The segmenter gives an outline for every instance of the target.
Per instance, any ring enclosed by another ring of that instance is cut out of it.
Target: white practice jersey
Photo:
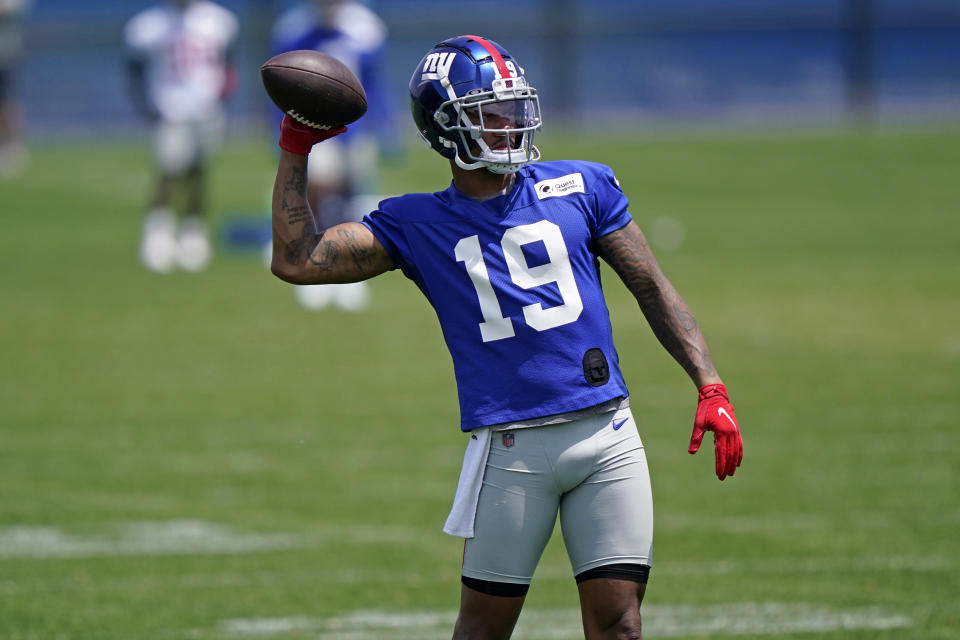
[[[7,67],[14,64],[21,52],[23,45],[23,17],[30,5],[30,0],[0,0],[0,67]]]
[[[227,81],[226,54],[238,31],[238,21],[234,14],[222,7],[206,0],[195,0],[182,9],[171,3],[147,9],[133,17],[125,26],[124,39],[130,55],[142,59],[147,65],[148,96],[164,120],[179,122],[199,119],[218,109],[222,91]]]

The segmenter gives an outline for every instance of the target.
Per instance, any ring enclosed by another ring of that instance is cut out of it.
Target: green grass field
[[[256,253],[221,249],[207,273],[158,276],[144,272],[135,260],[140,218],[149,183],[147,149],[134,143],[36,148],[26,175],[0,184],[0,355],[0,638],[8,640],[448,639],[458,601],[461,542],[440,532],[452,498],[463,448],[450,364],[433,314],[412,284],[395,272],[373,281],[373,308],[359,316],[297,308],[290,287],[271,277]],[[685,453],[696,400],[694,387],[656,342],[625,289],[606,273],[615,334],[652,470],[656,515],[656,559],[644,607],[646,638],[954,639],[960,636],[960,417],[960,129],[615,137],[588,139],[543,135],[545,157],[582,157],[612,164],[666,271],[697,315],[735,403],[745,439],[745,459],[734,479],[716,481],[709,447],[695,457]],[[515,637],[521,640],[579,638],[576,589],[558,536],[542,560]],[[232,145],[215,168],[211,198],[219,220],[262,213],[272,179],[273,152],[267,142]],[[432,190],[447,186],[444,162],[419,146],[384,173],[385,191]]]

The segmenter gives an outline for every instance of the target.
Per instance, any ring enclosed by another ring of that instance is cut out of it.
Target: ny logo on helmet
[[[422,71],[421,82],[429,80],[439,80],[448,76],[456,53],[452,52],[435,52],[427,55]]]

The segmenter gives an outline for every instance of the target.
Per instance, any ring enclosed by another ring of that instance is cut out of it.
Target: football
[[[280,109],[301,123],[320,129],[328,129],[350,124],[363,116],[367,109],[366,94],[360,82],[350,69],[334,57],[312,50],[296,50],[277,55],[269,59],[261,66],[261,78],[267,94]]]

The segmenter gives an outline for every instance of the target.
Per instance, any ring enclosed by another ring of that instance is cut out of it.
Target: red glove
[[[709,384],[700,388],[698,402],[693,431],[688,452],[692,454],[697,453],[706,430],[713,431],[716,463],[716,474],[720,480],[733,475],[743,458],[743,443],[736,419],[725,388],[723,384]]]
[[[321,129],[302,124],[286,114],[282,120],[279,146],[283,149],[292,153],[304,156],[308,156],[313,145],[348,131],[346,126],[332,129]]]

